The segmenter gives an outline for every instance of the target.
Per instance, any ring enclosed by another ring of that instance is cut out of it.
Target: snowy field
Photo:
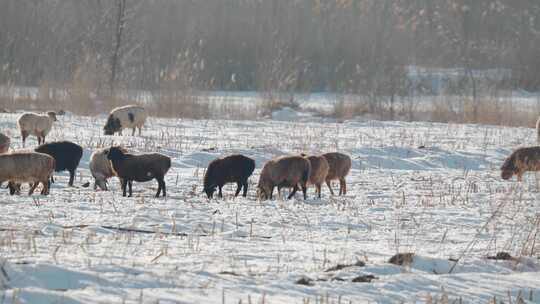
[[[141,137],[102,136],[105,117],[81,117],[66,115],[59,118],[47,140],[72,140],[85,148],[74,189],[67,187],[68,172],[59,173],[49,196],[9,196],[6,189],[0,190],[0,303],[396,303],[487,303],[496,297],[498,303],[540,303],[540,197],[533,174],[527,175],[523,183],[503,181],[498,170],[503,160],[515,147],[534,144],[533,129],[450,124],[348,121],[342,124],[305,122],[263,121],[206,121],[150,119]],[[256,201],[255,189],[260,169],[266,160],[283,154],[304,152],[317,153],[341,150],[353,157],[353,169],[348,178],[349,192],[345,197],[331,197],[325,186],[322,200],[315,199],[314,189],[309,190],[309,200],[303,201],[299,194],[294,200]],[[173,158],[173,166],[167,176],[168,197],[155,199],[156,182],[134,183],[134,198],[122,198],[117,180],[112,180],[111,192],[96,192],[81,185],[89,181],[88,160],[93,148],[121,143],[134,152],[158,151]],[[226,186],[226,198],[209,201],[200,191],[204,169],[212,159],[232,153],[242,153],[255,159],[258,167],[251,178],[248,198],[232,198],[235,186]],[[0,114],[0,131],[12,136],[15,149],[20,143],[15,114]],[[387,261],[398,253],[415,253],[411,261],[401,267]],[[506,261],[486,259],[503,251],[515,257]],[[371,282],[357,282],[359,277],[372,278]]]

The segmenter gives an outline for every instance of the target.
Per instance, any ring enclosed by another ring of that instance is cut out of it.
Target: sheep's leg
[[[127,196],[126,195],[126,193],[127,183],[128,183],[127,179],[125,179],[121,181],[122,183],[121,187],[123,192],[123,197]]]
[[[28,195],[31,196],[36,188],[38,186],[39,182],[36,182],[32,184]],[[44,183],[43,185],[45,187],[46,187]]]
[[[332,196],[335,195],[332,188],[331,183],[331,181],[330,180],[326,180],[326,183],[329,189]]]
[[[269,196],[270,200],[272,200],[274,188],[274,186],[272,186],[270,190],[270,194]],[[280,194],[279,189],[278,187],[278,198]]]
[[[43,186],[43,188],[41,194],[44,195],[48,195],[49,193],[49,188],[50,190],[49,186],[48,181],[45,183],[42,182]],[[36,185],[38,184],[37,182]]]
[[[345,177],[341,177],[339,180],[340,184],[340,195],[346,195],[346,182],[344,178]]]
[[[21,131],[21,134],[23,147],[25,147],[25,143],[26,139],[28,136],[29,135],[27,131]]]
[[[129,189],[129,197],[132,197],[132,183],[131,179],[128,183]]]
[[[161,180],[162,186],[161,185],[162,192],[162,196],[165,197],[166,195],[166,185],[164,180],[163,179]]]
[[[295,185],[293,188],[293,190],[289,195],[287,198],[287,199],[291,199],[296,193],[298,189],[298,185]],[[304,192],[304,187],[303,190]]]
[[[75,174],[75,170],[70,170],[69,172],[70,176],[69,183],[68,181],[68,186],[72,187],[73,185]]]
[[[321,183],[317,183],[319,184],[316,184],[316,191],[318,195],[318,198],[321,199],[321,185],[322,187]]]
[[[242,187],[243,187],[241,182],[237,182],[237,187],[235,195],[236,198],[240,192]]]
[[[219,185],[218,187],[219,193],[218,192],[219,198],[223,198],[222,191],[222,189],[223,185]]]
[[[50,177],[50,182],[53,183],[55,183],[54,177],[52,173]]]
[[[305,201],[307,198],[307,183],[306,185],[305,183],[301,185],[302,190],[304,199]]]
[[[136,136],[135,135],[136,128],[134,128],[136,127],[132,128],[132,136]]]
[[[243,197],[247,197],[248,186],[248,182],[246,181],[244,181],[243,184]]]
[[[142,136],[142,126],[140,126],[138,127],[139,135],[140,136]]]
[[[161,179],[157,178],[156,179],[158,183],[158,189],[155,196],[156,198],[159,197],[160,194],[162,189],[162,183]]]

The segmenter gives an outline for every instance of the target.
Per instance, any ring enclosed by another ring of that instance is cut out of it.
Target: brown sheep
[[[167,156],[157,153],[148,153],[137,155],[123,152],[123,149],[116,147],[111,147],[106,153],[107,157],[111,162],[115,175],[121,179],[122,184],[123,196],[126,196],[126,189],[129,185],[129,196],[132,196],[132,181],[144,182],[156,179],[158,183],[158,189],[155,196],[159,198],[160,192],[165,198],[166,194],[166,186],[164,178],[171,166],[171,159]]]
[[[292,187],[293,190],[288,197],[288,199],[292,198],[297,191],[299,184],[302,189],[304,200],[307,199],[306,191],[311,169],[310,162],[306,159],[300,156],[284,156],[268,161],[264,166],[261,172],[258,187],[258,198],[263,199],[272,199],[273,191],[277,185],[279,197],[281,188],[286,187]]]
[[[517,180],[521,182],[523,174],[528,171],[540,171],[540,146],[533,147],[520,148],[516,150],[506,159],[501,167],[501,175],[502,179],[507,180],[511,178],[514,174],[517,176]]]
[[[307,156],[304,154],[300,154],[304,157],[310,161],[311,169],[310,175],[308,183],[314,185],[316,188],[316,193],[318,194],[318,198],[321,198],[321,187],[323,182],[325,182],[327,176],[329,171],[329,166],[328,162],[324,156]]]
[[[322,155],[327,159],[329,165],[329,169],[328,174],[326,178],[326,183],[332,195],[335,195],[331,186],[331,181],[337,179],[340,183],[340,190],[339,195],[345,195],[347,191],[345,178],[350,171],[352,164],[351,158],[344,154],[336,152],[331,153],[327,153]]]
[[[42,153],[32,152],[16,152],[14,153],[0,155],[0,184],[9,180],[10,194],[14,194],[18,184],[24,183],[28,183],[32,184],[29,193],[31,195],[40,182],[43,186],[42,194],[49,194],[49,179],[52,175],[55,168],[55,160],[50,156]]]
[[[0,134],[0,154],[8,152],[10,145],[10,138],[7,136],[1,133]]]

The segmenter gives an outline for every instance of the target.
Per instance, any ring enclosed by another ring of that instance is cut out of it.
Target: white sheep
[[[116,108],[111,111],[106,123],[104,127],[104,135],[112,135],[117,132],[122,136],[122,130],[127,128],[131,128],[133,130],[132,135],[135,136],[135,129],[138,128],[139,132],[139,136],[141,136],[141,130],[145,123],[147,117],[147,113],[144,107],[136,105],[129,105],[125,106]]]
[[[110,148],[103,148],[105,149],[100,149],[93,152],[90,158],[89,168],[91,173],[95,180],[94,185],[94,190],[97,190],[98,186],[102,190],[108,190],[107,183],[107,179],[108,179],[116,175],[113,169],[110,161],[107,157],[108,152]],[[127,153],[127,151],[122,148],[123,151]]]
[[[7,136],[1,133],[0,134],[0,154],[8,152],[10,145],[10,138]]]
[[[36,136],[38,140],[38,144],[45,143],[45,138],[52,128],[53,122],[57,121],[56,114],[55,112],[47,112],[46,115],[41,115],[33,113],[25,113],[21,115],[18,119],[17,123],[22,136],[23,148],[25,145],[26,138],[30,135]]]

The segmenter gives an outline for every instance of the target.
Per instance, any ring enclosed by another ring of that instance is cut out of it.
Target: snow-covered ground
[[[67,187],[67,172],[59,173],[49,196],[10,196],[4,188],[0,192],[0,303],[241,303],[434,303],[486,303],[495,297],[505,303],[536,303],[540,302],[540,196],[532,173],[523,183],[502,181],[498,170],[502,161],[515,147],[534,144],[533,129],[451,124],[354,121],[330,123],[273,121],[201,121],[170,119],[150,119],[141,137],[101,135],[105,117],[82,117],[65,115],[54,127],[47,140],[69,140],[81,144],[85,149],[74,188]],[[353,169],[348,178],[349,193],[343,197],[331,197],[324,187],[322,200],[315,199],[314,189],[309,189],[309,200],[257,201],[254,193],[260,169],[265,161],[282,154],[303,152],[317,153],[335,150],[350,154],[353,159]],[[93,148],[121,143],[134,152],[157,151],[173,157],[173,165],[167,177],[168,198],[153,198],[157,183],[134,183],[134,198],[122,198],[117,180],[112,181],[111,192],[94,191],[80,186],[90,180],[88,161]],[[232,153],[242,153],[255,159],[258,167],[251,178],[248,198],[233,198],[234,186],[226,186],[226,198],[209,201],[202,193],[201,182],[205,167],[212,159]],[[12,135],[15,148],[20,142],[13,114],[0,114],[0,131]],[[415,253],[412,262],[404,266],[391,265],[387,260],[398,253]],[[508,262],[486,259],[503,250],[516,258]],[[370,274],[376,277],[369,283],[353,282],[354,278]],[[336,265],[352,265],[364,261],[365,266],[338,267],[332,270]],[[302,278],[308,285],[296,284]]]

